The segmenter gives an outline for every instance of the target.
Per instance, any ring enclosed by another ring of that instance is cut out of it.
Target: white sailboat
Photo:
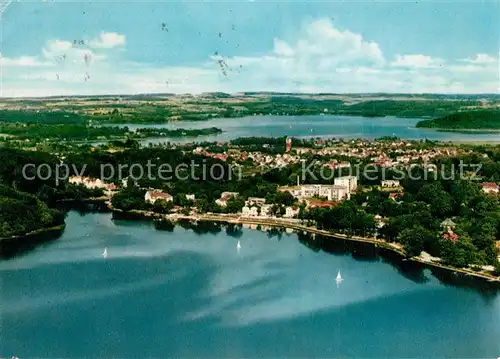
[[[108,254],[107,249],[107,247],[105,247],[104,252],[102,254],[103,257],[106,258],[107,258]]]
[[[239,240],[237,243],[237,246],[236,246],[239,251],[241,249],[241,245]]]
[[[336,279],[337,285],[339,285],[343,280],[343,279],[341,275],[340,271],[339,269]]]

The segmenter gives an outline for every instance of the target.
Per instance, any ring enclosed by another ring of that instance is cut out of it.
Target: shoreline
[[[24,234],[16,235],[9,237],[0,237],[0,243],[19,239],[24,239],[35,236],[61,231],[67,226],[63,223],[62,225],[54,226],[53,227],[41,228]]]
[[[61,225],[46,228],[42,228],[20,235],[0,238],[0,260],[9,259],[19,254],[31,251],[41,244],[47,242],[58,239],[63,233],[67,225],[63,224]]]
[[[445,128],[423,127],[416,127],[418,126],[414,127],[420,129],[433,130],[439,132],[452,132],[456,133],[473,134],[475,133],[480,134],[500,134],[500,129],[461,129]]]
[[[246,217],[230,215],[209,214],[197,215],[165,214],[136,210],[124,211],[107,206],[111,211],[116,213],[129,214],[147,219],[164,219],[174,223],[181,220],[216,222],[235,224],[263,225],[275,227],[282,227],[319,235],[330,238],[345,240],[361,243],[369,243],[374,245],[378,248],[383,248],[399,255],[403,261],[408,261],[418,263],[436,269],[444,270],[451,273],[459,273],[471,277],[492,283],[500,283],[500,276],[496,276],[487,273],[475,271],[471,269],[458,268],[424,259],[423,256],[407,258],[404,250],[401,245],[372,237],[349,236],[344,234],[336,233],[331,233],[327,231],[304,225],[299,222],[295,222],[285,219],[268,219],[252,217]]]

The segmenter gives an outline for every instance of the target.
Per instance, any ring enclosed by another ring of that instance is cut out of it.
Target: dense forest
[[[13,188],[0,184],[0,238],[10,237],[16,235],[21,235],[43,228],[47,228],[64,224],[64,213],[57,210],[51,209],[42,201],[35,196],[24,192],[17,191]]]
[[[439,118],[431,120],[424,120],[417,123],[417,127],[424,128],[432,128],[456,130],[500,130],[500,110],[479,110],[475,111],[459,112]]]
[[[47,140],[65,140],[65,141],[118,139],[129,138],[134,138],[138,139],[152,137],[169,137],[173,138],[182,137],[193,137],[217,134],[223,131],[216,127],[197,129],[171,129],[139,128],[133,131],[129,130],[128,127],[106,126],[90,126],[83,124],[43,124],[34,122],[26,123],[14,122],[4,123],[0,122],[0,138],[2,135],[13,136],[6,138],[17,140],[28,140],[32,142],[37,142]]]
[[[59,111],[51,111],[47,110],[43,111],[23,110],[25,111],[17,110],[0,110],[0,123],[14,123],[37,124],[82,124],[85,122],[85,118],[75,113]]]
[[[64,212],[55,209],[56,201],[64,199],[79,199],[102,195],[102,190],[90,190],[80,186],[75,186],[64,183],[57,184],[54,177],[50,177],[48,171],[40,171],[41,176],[36,176],[36,171],[31,169],[26,171],[26,176],[34,179],[28,179],[23,176],[23,167],[27,164],[38,166],[45,164],[53,168],[60,163],[56,156],[42,152],[26,151],[4,148],[0,148],[0,188],[0,238],[10,237],[16,235],[22,235],[40,229],[57,226],[64,224]],[[43,180],[39,177],[48,178]]]

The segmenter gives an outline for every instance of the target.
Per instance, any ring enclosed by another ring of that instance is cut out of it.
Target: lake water
[[[0,357],[74,358],[78,357],[165,358],[239,358],[262,357],[271,358],[342,357],[401,358],[416,357],[495,358],[500,355],[500,295],[444,285],[427,270],[411,273],[374,255],[363,256],[351,251],[333,250],[334,254],[310,248],[297,239],[297,234],[283,235],[280,239],[256,230],[244,230],[229,236],[224,230],[201,234],[178,227],[172,232],[156,231],[150,223],[115,221],[106,213],[83,215],[73,211],[68,214],[66,231],[60,239],[43,245],[28,253],[0,262],[1,291],[0,306]],[[345,280],[338,286],[334,280],[339,269]],[[108,251],[107,259],[101,255],[106,246]],[[235,249],[238,239],[242,245],[240,250]]]
[[[470,133],[440,132],[435,130],[416,128],[415,126],[421,119],[413,119],[392,117],[378,118],[359,117],[353,116],[319,115],[315,116],[252,116],[240,118],[215,119],[207,121],[194,122],[190,121],[180,121],[172,123],[147,125],[135,124],[125,125],[132,129],[140,127],[149,127],[175,129],[181,128],[190,129],[196,129],[208,127],[220,127],[224,132],[220,134],[193,138],[173,138],[167,140],[176,143],[199,141],[226,141],[240,137],[259,136],[323,137],[348,138],[358,138],[373,139],[385,136],[396,136],[400,138],[416,140],[423,139],[459,142],[500,142],[500,133]],[[156,143],[168,141],[164,138],[158,139],[146,139],[144,143]]]

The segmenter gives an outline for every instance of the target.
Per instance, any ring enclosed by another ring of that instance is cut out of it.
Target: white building
[[[356,191],[357,187],[357,177],[355,176],[341,176],[343,177],[338,177],[334,179],[334,184],[338,186],[342,186],[348,188],[350,192],[352,192]]]
[[[313,184],[311,185],[304,185],[300,186],[300,197],[307,198],[316,196],[320,196],[322,186],[318,184]]]
[[[288,206],[285,208],[285,212],[284,217],[288,218],[292,218],[297,216],[299,212],[299,211],[298,207],[294,206]]]
[[[221,195],[220,199],[216,200],[215,203],[219,205],[221,207],[225,207],[227,206],[227,202],[230,198],[235,197],[236,197],[240,194],[236,192],[223,192]]]
[[[152,204],[156,202],[156,201],[160,199],[164,199],[165,201],[169,202],[173,201],[173,197],[169,194],[158,191],[147,191],[145,195],[144,200]]]
[[[327,197],[329,201],[336,201],[349,200],[350,198],[350,192],[348,188],[344,186],[341,186],[335,185],[331,187],[329,195]]]
[[[195,195],[193,194],[186,194],[185,197],[187,200],[195,201]]]
[[[295,187],[284,187],[279,189],[282,191],[287,191],[291,193],[295,198],[302,199],[316,197],[324,197],[331,201],[338,201],[346,199],[350,199],[350,192],[348,186],[332,185],[308,184]]]
[[[75,176],[73,176],[69,178],[69,183],[73,184],[82,185],[89,189],[93,189],[97,188],[106,189],[108,185],[101,180],[99,179],[95,179],[87,177]]]
[[[384,180],[381,182],[381,186],[385,188],[389,188],[398,187],[400,186],[400,181],[398,180]]]
[[[255,206],[250,207],[246,206],[245,205],[242,209],[242,214],[243,216],[254,217],[258,216],[258,208]]]
[[[271,211],[272,205],[268,204],[265,204],[261,206],[261,210],[260,215],[262,217],[269,217],[271,215]]]

